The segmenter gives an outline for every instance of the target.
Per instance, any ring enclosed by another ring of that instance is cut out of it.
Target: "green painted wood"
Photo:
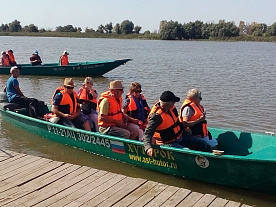
[[[276,137],[271,135],[234,131],[225,129],[209,128],[210,132],[219,141],[219,149],[225,151],[224,155],[219,156],[211,153],[202,152],[186,149],[180,149],[163,146],[154,146],[154,154],[153,158],[146,155],[142,142],[115,137],[68,127],[36,119],[10,111],[1,110],[4,118],[19,127],[48,139],[67,145],[133,165],[156,171],[190,179],[230,186],[271,193],[276,193]],[[118,150],[118,147],[123,148],[123,150]]]
[[[23,75],[28,75],[51,76],[84,76],[82,77],[89,76],[101,76],[106,73],[121,65],[122,65],[131,60],[132,59],[119,59],[115,60],[96,61],[92,62],[85,62],[71,63],[67,66],[60,66],[56,63],[45,64],[36,66],[33,66],[29,64],[19,64],[19,66],[21,66],[20,74]],[[11,67],[0,67],[0,74],[10,74],[10,71],[9,73]]]

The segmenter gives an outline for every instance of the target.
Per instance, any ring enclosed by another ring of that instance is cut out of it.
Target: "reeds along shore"
[[[161,40],[161,39],[158,33],[136,34],[131,34],[101,33],[92,33],[70,32],[45,32],[41,33],[21,32],[0,32],[0,36],[23,36],[44,37],[57,37],[78,38],[100,38],[121,39],[138,39],[157,40]],[[184,41],[247,41],[268,42],[276,42],[276,36],[261,36],[245,35],[241,35],[237,37],[235,37],[213,38],[205,39],[199,39],[181,40]]]

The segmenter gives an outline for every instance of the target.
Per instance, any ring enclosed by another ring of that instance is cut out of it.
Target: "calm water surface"
[[[68,61],[75,62],[94,60],[128,58],[134,59],[125,65],[119,67],[99,78],[94,78],[95,87],[99,93],[106,91],[111,80],[118,79],[122,80],[126,89],[133,80],[142,84],[142,90],[148,101],[149,105],[153,105],[158,99],[164,90],[172,90],[182,101],[175,106],[179,108],[185,97],[186,92],[191,88],[196,87],[202,91],[202,103],[206,109],[209,126],[228,128],[252,132],[276,132],[276,112],[275,108],[276,96],[275,90],[276,68],[276,43],[240,42],[217,42],[173,41],[125,40],[101,39],[49,38],[27,37],[0,37],[0,50],[13,49],[17,63],[28,63],[30,55],[37,49],[44,63],[57,62],[62,52],[66,50],[70,53]],[[185,180],[127,165],[64,146],[41,138],[17,128],[4,120],[0,116],[0,148],[2,148],[77,164],[84,165],[136,177],[140,177],[201,192],[214,194],[220,197],[256,206],[275,206],[276,199],[272,196],[192,181]],[[26,96],[35,97],[49,103],[55,88],[63,82],[63,77],[21,76],[19,80],[21,89]],[[0,87],[3,88],[9,75],[0,75]],[[75,77],[74,81],[80,87],[84,78]]]

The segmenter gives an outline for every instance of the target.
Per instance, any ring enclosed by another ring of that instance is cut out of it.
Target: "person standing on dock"
[[[99,112],[99,132],[104,134],[121,137],[125,138],[129,138],[136,141],[138,135],[138,131],[136,127],[133,127],[133,125],[128,125],[128,121],[132,122],[124,114],[122,111],[122,95],[124,92],[124,88],[121,81],[116,80],[111,82],[110,81],[109,91],[102,93],[100,98],[98,102]]]
[[[154,151],[152,147],[152,143],[155,143],[157,145],[168,145],[172,147],[182,148],[189,147],[187,148],[203,151],[208,151],[208,146],[204,141],[198,140],[194,140],[192,136],[185,134],[186,132],[183,125],[180,123],[177,110],[174,105],[175,103],[180,101],[180,98],[175,96],[173,92],[169,91],[164,91],[161,95],[159,100],[153,107],[149,115],[149,120],[144,133],[144,145],[146,153],[150,156],[154,156]],[[187,141],[189,144],[187,147]]]
[[[30,63],[31,61],[32,66],[41,65],[42,61],[39,55],[38,56],[38,51],[36,50],[32,55],[30,58]]]
[[[38,100],[34,98],[28,98],[24,96],[19,87],[19,83],[17,79],[19,77],[20,73],[20,67],[16,66],[15,66],[10,69],[11,76],[7,81],[6,87],[5,89],[8,99],[9,102],[12,103],[16,103],[24,106],[25,107],[29,108],[29,112],[30,116],[36,118],[39,114],[40,116],[40,110]]]
[[[65,66],[69,65],[69,62],[68,57],[69,53],[66,51],[65,50],[61,56],[60,55],[59,65],[61,66]]]
[[[52,109],[52,113],[59,117],[58,124],[62,124],[68,126],[74,127],[82,129],[82,128],[88,131],[91,131],[90,125],[88,121],[86,121],[80,117],[80,107],[78,103],[77,93],[73,90],[75,86],[73,81],[72,78],[65,78],[64,83],[64,90],[61,91],[54,96],[53,100]]]

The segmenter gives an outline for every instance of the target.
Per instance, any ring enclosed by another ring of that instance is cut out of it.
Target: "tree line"
[[[161,20],[159,27],[159,31],[153,33],[154,37],[159,39],[166,40],[185,40],[208,39],[213,39],[228,38],[245,36],[264,37],[271,37],[276,36],[276,22],[269,26],[264,23],[245,23],[244,21],[240,21],[239,25],[237,27],[234,22],[226,22],[225,20],[221,20],[217,23],[204,23],[198,20],[194,22],[190,22],[181,24],[177,21],[170,20],[172,21]],[[54,32],[58,32],[62,33],[67,32],[73,33],[102,34],[115,34],[119,35],[124,34],[128,35],[131,34],[140,34],[142,27],[137,25],[136,27],[133,22],[129,20],[125,20],[120,23],[116,23],[114,26],[112,22],[102,25],[104,24],[99,25],[97,29],[90,28],[86,27],[84,32],[80,27],[74,27],[73,25],[57,26],[54,31],[50,30],[40,29],[33,24],[27,25],[22,28],[20,21],[16,20],[8,24],[2,24],[0,27],[0,32],[26,32],[33,33]],[[148,30],[144,32],[144,35],[152,34]]]

